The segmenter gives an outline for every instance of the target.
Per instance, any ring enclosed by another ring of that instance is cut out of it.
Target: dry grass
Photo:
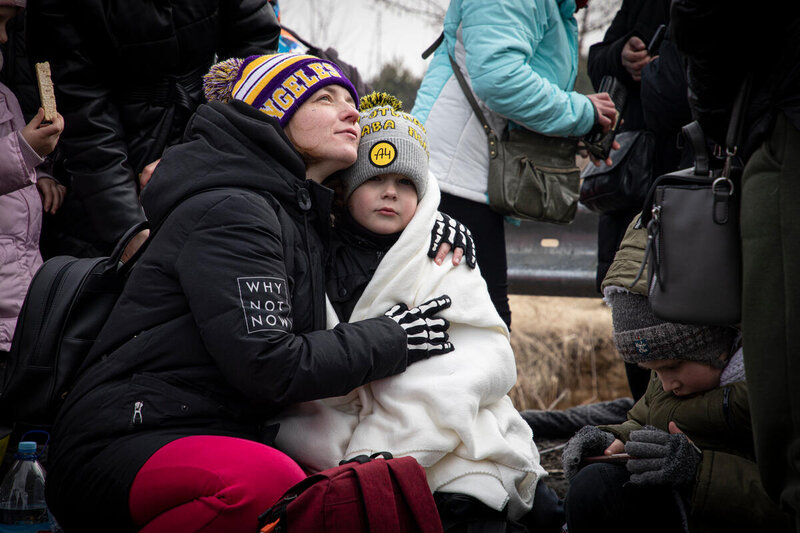
[[[511,295],[512,327],[511,343],[516,356],[518,376],[517,383],[509,394],[518,409],[560,409],[589,402],[609,400],[630,395],[622,362],[614,349],[611,333],[611,310],[598,298],[566,298]]]

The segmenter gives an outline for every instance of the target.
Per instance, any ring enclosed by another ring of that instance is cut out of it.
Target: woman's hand
[[[52,178],[41,177],[36,181],[36,186],[41,196],[43,207],[43,211],[51,214],[55,214],[63,202],[64,197],[66,193],[66,188],[62,185],[58,183]]]
[[[617,118],[617,112],[614,103],[607,92],[587,95],[595,110],[595,119],[596,125],[600,127],[605,134],[613,125]]]
[[[21,134],[30,147],[41,157],[43,158],[49,154],[54,150],[64,126],[64,122],[63,117],[57,113],[55,119],[49,124],[42,124],[44,117],[44,112],[43,108],[39,108],[38,112],[29,123],[20,130]]]
[[[441,355],[453,351],[454,347],[448,340],[449,336],[447,332],[450,324],[446,319],[434,316],[441,311],[450,307],[451,300],[446,294],[425,302],[419,306],[409,309],[406,304],[402,303],[395,305],[384,314],[403,328],[407,335],[407,349],[408,365],[434,355]]]
[[[449,252],[454,249],[452,262],[456,267],[461,261],[462,257],[466,256],[467,264],[470,268],[475,268],[476,262],[475,244],[469,229],[455,219],[444,213],[437,212],[436,220],[431,232],[431,245],[428,252],[428,256],[433,259],[437,265],[441,265]]]

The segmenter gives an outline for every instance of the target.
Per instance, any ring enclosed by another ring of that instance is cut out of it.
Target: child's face
[[[372,177],[356,188],[348,200],[348,209],[354,220],[367,229],[377,234],[390,234],[402,231],[408,224],[415,213],[417,206],[417,194],[413,181],[401,174],[392,173]]]
[[[655,371],[665,392],[671,392],[676,396],[689,396],[711,390],[719,386],[721,374],[723,370],[701,362],[672,359],[639,363],[641,367]],[[724,358],[728,354],[721,354],[720,359]]]
[[[8,41],[8,37],[6,31],[6,24],[18,13],[18,8],[13,6],[0,6],[0,44],[6,43]]]

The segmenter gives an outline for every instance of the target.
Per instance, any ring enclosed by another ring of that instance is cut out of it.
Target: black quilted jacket
[[[674,0],[671,7],[671,34],[678,47],[688,60],[690,100],[694,113],[706,133],[716,142],[724,145],[733,102],[745,76],[752,76],[753,87],[747,111],[742,153],[746,158],[755,150],[771,129],[777,113],[784,113],[795,128],[800,129],[800,5],[796,2],[761,5],[750,3],[733,3],[722,0]]]
[[[62,245],[51,252],[87,255],[105,254],[126,229],[145,218],[138,201],[137,175],[145,165],[160,157],[164,148],[179,141],[191,113],[202,101],[201,77],[217,56],[221,59],[275,51],[280,30],[271,7],[263,0],[160,0],[143,2],[139,0],[30,0],[27,11],[27,44],[33,61],[50,61],[58,107],[66,122],[60,143],[65,175],[58,178],[71,188],[56,225],[61,238],[54,240]]]

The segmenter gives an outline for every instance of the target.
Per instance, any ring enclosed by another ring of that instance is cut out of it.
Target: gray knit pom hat
[[[689,325],[663,321],[654,315],[650,307],[647,297],[620,289],[616,291],[606,290],[606,301],[611,305],[614,343],[623,360],[628,363],[638,363],[671,359],[694,361],[711,365],[719,368],[724,367],[727,361],[722,361],[718,358],[724,351],[729,353],[738,334],[736,329],[730,327]]]
[[[359,124],[361,135],[356,163],[341,173],[345,187],[345,198],[349,198],[353,191],[367,180],[378,175],[396,173],[408,177],[415,185],[418,202],[422,199],[425,193],[428,179],[429,155],[425,128],[415,117],[401,110],[401,102],[394,97],[385,93],[372,93],[361,98]]]

